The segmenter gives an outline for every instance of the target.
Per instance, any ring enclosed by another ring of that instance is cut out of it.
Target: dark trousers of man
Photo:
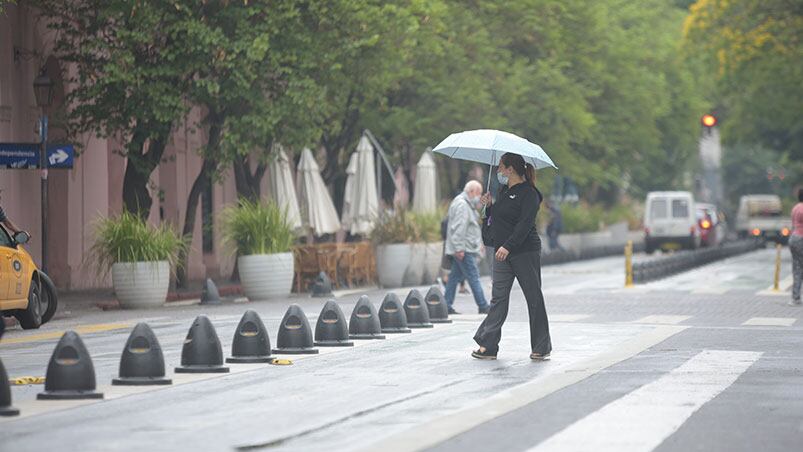
[[[510,293],[515,279],[517,279],[524,293],[528,309],[532,352],[544,355],[550,353],[552,348],[547,315],[541,286],[540,251],[511,255],[503,262],[495,261],[493,267],[493,284],[491,306],[489,313],[476,332],[474,339],[479,345],[485,347],[490,353],[496,353],[501,339],[501,330],[508,313],[510,298]]]

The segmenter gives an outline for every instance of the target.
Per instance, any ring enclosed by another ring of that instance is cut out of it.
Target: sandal
[[[471,356],[477,359],[484,360],[493,360],[497,359],[496,353],[492,353],[490,352],[486,349],[485,351],[481,351],[481,349],[477,349],[471,353]]]
[[[531,353],[530,358],[531,360],[538,361],[545,361],[550,360],[550,353],[544,354],[543,355],[538,353]]]

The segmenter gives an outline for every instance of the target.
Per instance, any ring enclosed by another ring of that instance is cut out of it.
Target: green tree
[[[194,65],[181,45],[187,38],[186,28],[188,17],[185,11],[166,2],[143,2],[84,0],[65,2],[53,0],[36,0],[36,4],[51,30],[56,30],[54,52],[62,61],[74,65],[66,80],[71,87],[67,95],[69,129],[77,134],[91,133],[104,137],[120,137],[123,143],[120,153],[128,159],[123,181],[123,203],[126,210],[146,219],[153,202],[148,186],[151,174],[162,161],[165,148],[176,122],[185,117],[189,109],[185,96],[194,73]]]
[[[803,160],[803,119],[799,113],[803,102],[803,44],[800,31],[803,27],[803,3],[792,0],[770,0],[759,2],[744,0],[699,0],[691,6],[685,25],[686,51],[689,59],[703,64],[700,80],[707,81],[711,104],[717,107],[723,129],[723,138],[728,143],[755,143],[784,153],[794,160]]]

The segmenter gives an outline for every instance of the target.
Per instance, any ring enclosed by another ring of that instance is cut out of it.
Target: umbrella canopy
[[[283,148],[278,146],[278,156],[271,162],[270,167],[271,197],[276,204],[285,211],[288,224],[296,229],[301,228],[302,224],[298,200],[289,159]]]
[[[374,150],[367,138],[363,135],[357,147],[355,171],[350,188],[349,201],[349,225],[350,231],[352,235],[369,234],[373,229],[378,213],[379,206],[377,193],[375,171]]]
[[[344,192],[343,207],[341,217],[341,225],[344,230],[349,229],[351,224],[351,207],[353,200],[353,188],[355,175],[357,171],[357,152],[355,152],[350,155],[349,163],[346,169],[347,177]]]
[[[340,227],[337,213],[330,195],[322,179],[319,168],[309,148],[304,148],[301,157],[298,168],[298,192],[300,200],[302,224],[305,228],[309,228],[317,236],[336,232]]]
[[[414,189],[413,209],[415,212],[426,213],[436,212],[438,207],[437,190],[437,169],[433,158],[430,152],[424,152],[424,153],[417,164],[417,168]]]
[[[506,153],[513,153],[523,156],[526,162],[531,164],[538,169],[549,167],[557,168],[545,151],[538,145],[516,135],[504,131],[484,129],[453,133],[435,147],[434,151],[454,158],[488,164],[492,166],[497,166],[502,155]]]

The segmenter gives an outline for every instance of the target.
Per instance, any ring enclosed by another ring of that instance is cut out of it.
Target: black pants
[[[489,313],[476,332],[474,339],[478,344],[493,353],[497,352],[499,343],[501,339],[501,330],[508,313],[510,294],[514,280],[517,279],[524,293],[528,308],[532,352],[542,354],[550,353],[552,349],[548,320],[541,285],[540,252],[536,251],[511,255],[504,262],[495,261],[493,267],[493,284],[491,306]]]

